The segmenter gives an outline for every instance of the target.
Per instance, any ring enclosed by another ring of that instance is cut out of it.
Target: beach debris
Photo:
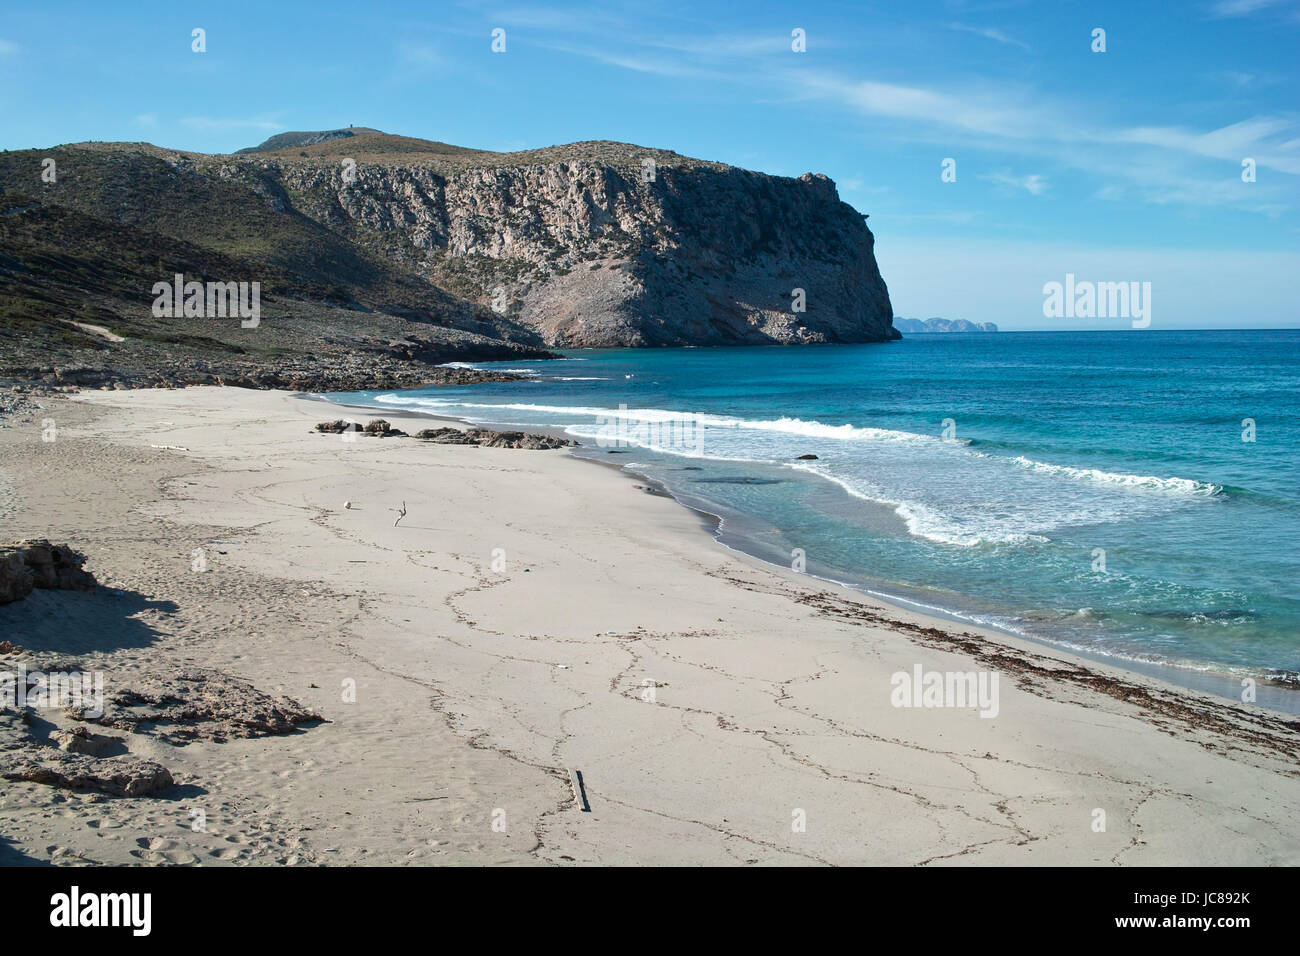
[[[97,584],[93,574],[81,569],[87,558],[66,545],[54,545],[44,539],[33,539],[0,546],[0,604],[9,603],[26,597],[35,588],[65,590],[93,590]]]
[[[345,500],[344,505],[344,510],[349,510],[352,508],[352,504],[350,500]]]
[[[165,445],[151,444],[150,447],[154,449],[170,450],[189,451],[188,447],[173,445]]]
[[[390,510],[398,513],[398,517],[395,520],[394,527],[397,527],[399,522],[406,516],[407,512],[404,500],[400,509],[394,508]]]
[[[570,777],[570,783],[574,794],[575,800],[582,812],[591,812],[591,808],[587,799],[583,775],[580,770],[570,769],[569,773]]]

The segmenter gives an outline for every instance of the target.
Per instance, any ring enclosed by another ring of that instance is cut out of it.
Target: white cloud
[[[186,126],[208,132],[224,132],[248,129],[270,131],[282,130],[286,128],[281,124],[265,120],[203,117],[199,116],[182,118],[181,123]]]
[[[1295,138],[1278,143],[1278,137],[1297,132],[1297,123],[1277,117],[1259,116],[1204,133],[1198,133],[1172,127],[1138,127],[1121,130],[1113,137],[1120,141],[1150,145],[1201,156],[1237,162],[1248,156],[1256,159],[1258,164],[1289,173],[1300,174],[1300,151],[1295,148]]]
[[[1030,46],[1025,42],[1009,36],[1001,31],[993,28],[982,28],[959,23],[952,23],[947,26],[952,30],[969,33],[1007,45],[1015,46],[1027,51],[1032,50]]]
[[[1022,189],[1035,196],[1044,195],[1049,187],[1045,177],[1039,174],[1031,174],[1018,176],[1003,171],[979,176],[981,178],[999,185],[1018,190]]]
[[[1276,5],[1280,0],[1219,0],[1211,6],[1211,12],[1213,16],[1223,18],[1244,17]]]
[[[1025,94],[1019,96],[1005,90],[983,92],[975,91],[958,93],[872,81],[846,81],[825,73],[789,74],[790,81],[801,85],[807,94],[836,101],[868,114],[923,121],[976,133],[1019,139],[1041,136],[1054,123],[1047,113],[1036,109],[1010,105],[1027,98]]]

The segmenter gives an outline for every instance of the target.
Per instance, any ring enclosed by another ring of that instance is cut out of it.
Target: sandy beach
[[[83,552],[101,587],[90,593],[40,590],[0,609],[1,670],[63,662],[103,673],[107,693],[194,670],[231,677],[320,716],[287,733],[201,734],[185,740],[148,726],[91,728],[118,741],[101,762],[147,759],[169,770],[173,786],[134,798],[22,780],[0,780],[0,862],[227,864],[1293,865],[1300,861],[1300,728],[1293,718],[910,612],[721,547],[697,514],[628,477],[557,451],[506,449],[312,433],[318,420],[368,416],[275,391],[197,387],[45,396],[0,427],[0,541],[43,537]],[[997,693],[987,706],[899,706],[899,678],[920,673],[979,675]],[[48,709],[31,732],[42,743],[79,722]],[[429,419],[390,413],[388,422],[413,434]]]

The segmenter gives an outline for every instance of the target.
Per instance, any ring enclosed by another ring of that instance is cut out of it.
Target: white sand
[[[1300,862],[1300,733],[1270,711],[1195,694],[998,636],[950,638],[958,629],[756,561],[715,544],[695,514],[615,473],[556,451],[505,450],[309,433],[315,421],[361,415],[277,393],[196,387],[171,391],[98,392],[47,401],[38,415],[0,430],[0,539],[44,536],[83,550],[100,581],[125,594],[45,592],[0,608],[0,637],[34,650],[60,649],[106,672],[109,685],[141,668],[214,667],[311,706],[328,721],[292,735],[177,746],[130,734],[125,746],[170,768],[179,785],[157,797],[109,798],[30,783],[0,783],[0,861],[417,863],[796,864],[1272,864]],[[987,720],[970,708],[905,708],[891,705],[891,674],[923,670],[999,673],[998,716]],[[576,808],[568,770],[582,770],[591,812]],[[413,433],[429,421],[389,414],[388,421]],[[57,442],[40,442],[40,419],[57,421]],[[208,571],[191,572],[192,550],[202,548]],[[193,808],[205,810],[206,833],[190,828]],[[492,570],[493,549],[504,549],[505,572]],[[409,513],[395,529],[393,511],[404,499]],[[342,700],[346,680],[356,681],[356,702]]]

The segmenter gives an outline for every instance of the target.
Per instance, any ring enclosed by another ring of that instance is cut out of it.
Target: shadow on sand
[[[146,612],[175,613],[179,606],[171,601],[155,601],[135,592],[98,587],[92,592],[37,590],[26,598],[0,607],[0,633],[9,641],[31,651],[50,651],[74,655],[150,646],[158,637],[158,631],[144,619]]]

